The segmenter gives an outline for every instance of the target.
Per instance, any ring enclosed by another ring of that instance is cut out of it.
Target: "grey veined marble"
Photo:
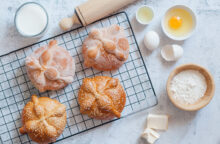
[[[141,1],[141,0],[129,6],[124,10],[128,13],[139,45],[143,54],[147,66],[159,101],[158,105],[150,109],[140,112],[128,117],[112,123],[94,129],[72,137],[57,143],[94,144],[102,143],[107,144],[120,144],[124,143],[128,144],[145,143],[139,138],[146,125],[147,113],[154,113],[169,114],[171,117],[169,123],[169,129],[165,132],[160,132],[161,137],[155,144],[220,144],[220,88],[219,90],[220,82],[220,0],[151,0]],[[205,67],[213,74],[216,85],[216,90],[215,95],[210,104],[201,110],[196,112],[188,112],[182,111],[173,106],[169,100],[166,93],[165,86],[167,78],[172,69],[179,65],[185,63],[194,63],[199,64]],[[166,9],[176,4],[184,4],[193,8],[197,14],[198,24],[196,31],[189,39],[181,42],[172,41],[163,34],[160,25],[160,21]],[[20,48],[38,41],[40,39],[27,39],[22,37],[16,32],[13,21],[15,12],[18,6],[25,2],[25,0],[1,0],[0,9],[0,54]],[[41,40],[63,32],[59,29],[58,24],[59,20],[63,17],[72,15],[75,7],[85,0],[35,0],[42,4],[48,11],[50,19],[49,30]],[[174,63],[165,62],[160,56],[160,48],[166,44],[179,44],[183,46],[184,50],[184,56],[178,61]],[[155,17],[151,24],[145,27],[138,24],[134,19],[135,11],[141,4],[146,4],[152,6],[155,10]],[[143,44],[143,35],[150,30],[154,30],[159,33],[161,40],[159,48],[152,53],[146,50]]]

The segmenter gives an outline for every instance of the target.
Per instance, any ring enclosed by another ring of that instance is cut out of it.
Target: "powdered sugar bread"
[[[44,46],[39,48],[26,58],[26,65],[27,73],[31,81],[37,89],[41,92],[43,92],[47,90],[57,90],[62,88],[73,81],[73,79],[75,72],[75,63],[73,59],[70,55],[68,51],[67,51],[63,48],[57,45],[57,44],[56,40],[51,40],[53,41],[50,41],[48,46]]]
[[[80,112],[83,114],[87,114],[89,117],[99,119],[111,119],[115,117],[120,117],[126,101],[126,96],[125,92],[118,79],[113,78],[105,76],[95,76],[97,77],[89,78],[85,78],[81,87],[79,91],[78,97],[78,101],[80,106]]]
[[[49,97],[42,97],[38,98],[37,96],[33,95],[31,101],[28,102],[25,106],[22,113],[22,126],[20,129],[20,133],[23,134],[27,133],[32,140],[41,144],[45,144],[53,142],[60,136],[64,129],[66,124],[66,116],[67,118],[66,110],[66,106],[60,103],[56,100],[48,98]]]
[[[85,40],[83,44],[83,51],[82,51],[84,59],[84,63],[86,67],[93,67],[99,70],[107,71],[117,69],[127,60],[129,53],[129,44],[127,39],[125,36],[123,28],[117,25],[112,25],[109,27],[91,30],[88,37]]]

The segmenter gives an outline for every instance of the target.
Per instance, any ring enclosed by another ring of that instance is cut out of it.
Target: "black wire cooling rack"
[[[22,135],[18,132],[21,125],[21,115],[24,105],[29,101],[32,94],[36,94],[39,96],[46,96],[53,98],[66,105],[67,109],[67,124],[65,129],[61,136],[56,140],[59,141],[66,138],[86,131],[113,121],[118,119],[108,120],[98,120],[92,119],[85,115],[81,115],[79,111],[79,105],[77,101],[77,97],[79,88],[82,83],[83,78],[87,77],[91,77],[99,75],[111,76],[119,79],[126,92],[126,104],[122,114],[122,118],[126,116],[153,106],[157,104],[157,98],[156,96],[142,56],[136,40],[126,12],[121,12],[108,17],[94,23],[86,27],[81,27],[31,45],[12,52],[6,55],[0,56],[0,143],[8,144],[13,143],[33,143],[27,135]],[[27,75],[24,63],[26,56],[30,55],[33,51],[39,47],[47,44],[52,39],[56,39],[61,46],[67,49],[75,60],[76,66],[76,73],[74,82],[63,89],[58,91],[49,91],[41,93],[32,85]],[[83,62],[83,58],[81,52],[81,46],[83,41],[87,36],[89,31],[95,27],[97,28],[109,26],[112,24],[118,24],[124,28],[130,45],[130,53],[128,59],[119,70],[106,72],[84,67]]]

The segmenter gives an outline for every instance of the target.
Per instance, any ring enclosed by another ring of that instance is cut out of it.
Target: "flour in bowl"
[[[205,78],[199,71],[193,70],[186,70],[179,73],[172,79],[171,84],[171,90],[173,98],[177,100],[182,103],[191,104],[195,103],[196,102],[201,98],[203,97],[205,93],[207,88],[207,84]]]

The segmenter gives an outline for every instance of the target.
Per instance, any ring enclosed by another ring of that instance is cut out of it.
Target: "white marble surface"
[[[128,144],[141,143],[145,143],[139,138],[146,124],[147,113],[166,113],[171,115],[168,132],[161,132],[161,137],[155,144],[220,144],[220,99],[219,95],[220,77],[220,0],[150,0],[140,1],[126,8],[126,12],[128,13],[139,45],[143,53],[159,102],[157,106],[109,124],[94,129],[72,137],[59,142],[57,143],[95,144],[99,143],[110,144],[119,144],[124,143]],[[188,63],[192,63],[190,62],[199,64],[206,67],[213,75],[216,83],[216,93],[210,104],[198,112],[185,112],[178,109],[172,105],[168,98],[165,90],[165,86],[167,78],[172,69],[181,64]],[[162,33],[160,25],[160,20],[166,9],[175,4],[185,4],[193,8],[197,14],[198,22],[198,26],[194,35],[188,40],[181,42],[176,42],[169,39]],[[19,36],[14,27],[13,18],[17,7],[22,4],[26,0],[1,0],[0,9],[0,55],[8,51],[22,47],[37,41],[37,39],[28,40]],[[74,7],[85,0],[67,0],[63,1],[59,0],[35,0],[47,8],[50,18],[50,23],[48,32],[42,39],[61,33],[58,27],[58,22],[62,17],[73,14]],[[177,63],[169,63],[162,60],[159,52],[162,45],[174,43],[183,45],[185,54]],[[134,19],[134,12],[138,6],[145,3],[155,8],[155,18],[149,26],[145,27],[139,25]],[[149,30],[156,30],[160,35],[161,39],[160,48],[151,53],[144,48],[143,41],[143,35]]]

